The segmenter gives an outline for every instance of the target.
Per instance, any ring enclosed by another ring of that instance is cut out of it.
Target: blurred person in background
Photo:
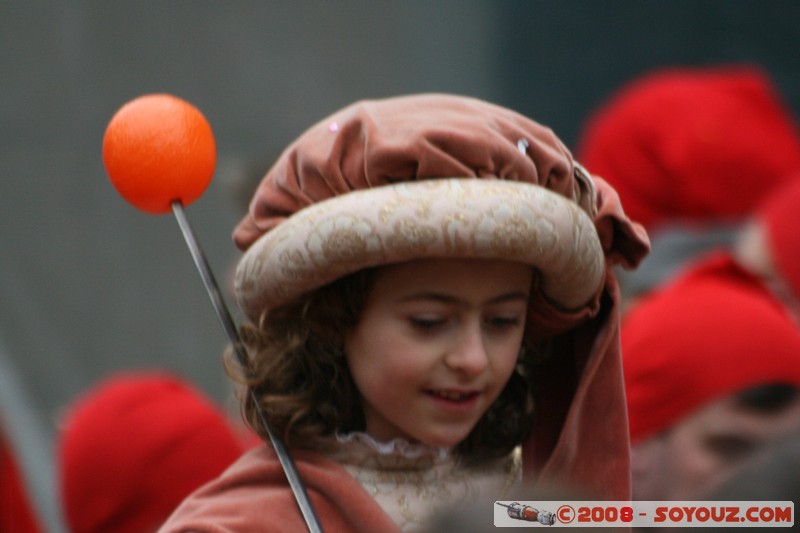
[[[768,507],[774,506],[784,508],[788,506],[776,502],[796,502],[800,501],[800,436],[800,432],[795,432],[774,442],[758,457],[750,461],[708,495],[707,501],[720,502],[751,502]],[[774,532],[777,522],[761,525],[751,525],[747,527],[748,533],[765,532]],[[664,533],[686,531],[686,527],[661,527],[647,529]]]
[[[625,84],[587,118],[577,143],[576,156],[592,174],[605,178],[616,190],[628,214],[647,228],[652,244],[652,253],[636,272],[619,272],[623,299],[627,303],[673,276],[682,266],[713,248],[734,246],[743,224],[771,191],[797,178],[800,167],[800,137],[795,118],[767,73],[757,66],[741,64],[704,67],[670,67],[651,71]]]
[[[756,276],[782,301],[794,318],[796,323],[800,326],[800,168],[792,181],[778,188],[763,201],[741,231],[734,246],[732,254],[735,261]]]
[[[643,297],[629,309],[622,323],[621,340],[631,436],[632,487],[634,500],[684,500],[703,499],[745,465],[759,457],[770,444],[800,428],[800,332],[785,306],[747,271],[732,263],[726,254],[714,254],[692,265],[669,283]]]
[[[800,443],[800,431],[794,433],[775,442],[763,456],[749,464],[717,488],[711,495],[711,499],[722,501],[787,501],[800,502]]]
[[[247,433],[240,433],[218,406],[193,385],[164,371],[132,371],[118,373],[100,382],[77,398],[69,408],[60,429],[57,454],[60,495],[67,524],[71,533],[153,533],[180,502],[200,485],[220,474],[254,442]]]
[[[4,424],[0,424],[0,532],[27,533],[38,533],[44,531],[39,524],[26,487],[15,458],[14,452],[4,432]]]

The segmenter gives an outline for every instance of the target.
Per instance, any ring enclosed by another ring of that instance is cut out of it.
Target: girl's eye
[[[425,332],[431,331],[445,323],[445,319],[432,317],[412,317],[409,319],[412,326],[416,329]]]
[[[519,317],[515,316],[499,316],[495,317],[490,317],[486,322],[491,328],[500,330],[513,328],[517,327],[520,323]]]

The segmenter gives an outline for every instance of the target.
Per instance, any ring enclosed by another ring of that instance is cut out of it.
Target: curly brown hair
[[[254,401],[255,396],[272,427],[287,446],[321,450],[329,448],[336,432],[364,431],[365,422],[359,392],[350,374],[343,348],[345,336],[355,328],[374,278],[374,269],[366,269],[347,276],[308,294],[290,304],[264,313],[258,325],[247,323],[241,326],[242,340],[248,353],[247,367],[242,367],[230,347],[225,354],[225,368],[230,377],[245,388],[241,395],[243,414],[248,424],[266,441],[268,436]],[[541,348],[526,341],[521,349],[516,369],[499,396],[466,438],[455,449],[456,456],[469,464],[504,457],[530,433],[534,406],[532,375],[535,351],[541,355]]]

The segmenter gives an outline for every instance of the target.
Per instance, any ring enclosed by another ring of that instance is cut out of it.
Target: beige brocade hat
[[[257,320],[266,309],[279,307],[338,278],[364,268],[422,258],[471,258],[516,260],[533,266],[540,273],[539,289],[532,299],[532,320],[548,323],[547,331],[561,330],[592,314],[605,279],[606,265],[603,249],[594,223],[597,201],[593,180],[575,161],[550,129],[510,110],[471,98],[437,94],[425,94],[356,103],[313,126],[288,147],[259,185],[247,215],[234,231],[234,240],[244,252],[234,277],[238,303],[250,319]]]

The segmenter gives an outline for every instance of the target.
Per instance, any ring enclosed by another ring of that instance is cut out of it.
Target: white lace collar
[[[446,459],[450,457],[450,449],[443,447],[435,447],[420,443],[412,443],[405,439],[401,438],[396,438],[386,442],[380,442],[367,433],[357,431],[346,434],[336,432],[336,439],[339,443],[346,444],[359,444],[381,455],[388,456],[397,456],[408,459],[418,459],[426,456],[441,460]]]

